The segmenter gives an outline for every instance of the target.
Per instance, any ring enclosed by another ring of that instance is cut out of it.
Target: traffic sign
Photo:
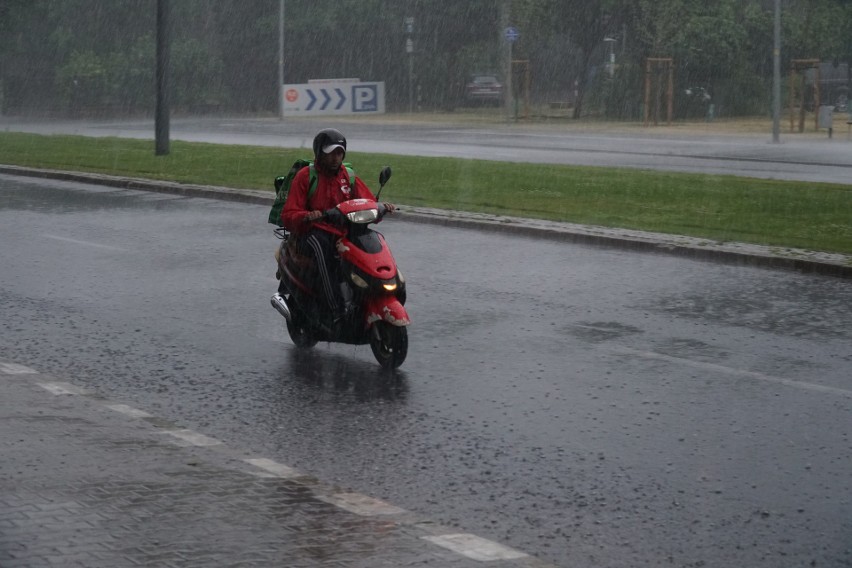
[[[518,40],[520,35],[518,30],[514,27],[510,26],[504,30],[504,37],[507,42],[513,43]]]
[[[363,83],[359,81],[331,80],[314,82],[303,84],[292,84],[284,85],[284,115],[325,114],[385,113],[385,103],[384,82]]]

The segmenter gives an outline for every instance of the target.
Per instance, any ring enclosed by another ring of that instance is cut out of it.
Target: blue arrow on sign
[[[320,110],[324,110],[327,108],[329,101],[330,103],[331,98],[326,89],[320,89],[320,91],[325,98],[325,99],[320,108]]]
[[[346,98],[344,93],[343,92],[340,88],[336,88],[335,91],[340,98],[339,102],[335,108],[335,110],[339,110],[344,104],[346,102]]]
[[[316,96],[313,93],[311,89],[306,89],[306,92],[310,100],[308,104],[305,109],[306,111],[310,111],[313,107],[317,100]]]

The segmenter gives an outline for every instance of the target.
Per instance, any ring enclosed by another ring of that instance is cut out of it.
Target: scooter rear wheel
[[[286,321],[287,329],[291,339],[296,347],[304,349],[309,349],[316,345],[318,341],[310,330],[301,323],[302,318],[302,314],[295,310],[291,310],[291,319]]]
[[[370,344],[373,354],[380,365],[385,369],[393,369],[399,367],[404,361],[407,355],[408,344],[407,327],[401,326],[395,326],[383,321],[379,321],[374,324],[374,328],[371,335]]]

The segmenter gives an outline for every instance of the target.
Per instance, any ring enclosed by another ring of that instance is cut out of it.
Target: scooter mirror
[[[384,166],[381,171],[379,178],[379,182],[380,186],[384,186],[391,177],[392,171],[390,166]]]

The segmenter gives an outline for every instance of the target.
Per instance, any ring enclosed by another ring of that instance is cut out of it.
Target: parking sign
[[[329,80],[327,81],[315,81],[305,84],[296,84],[284,85],[284,115],[314,115],[321,114],[327,115],[336,114],[385,113],[384,88],[384,82],[363,83],[357,80]]]

